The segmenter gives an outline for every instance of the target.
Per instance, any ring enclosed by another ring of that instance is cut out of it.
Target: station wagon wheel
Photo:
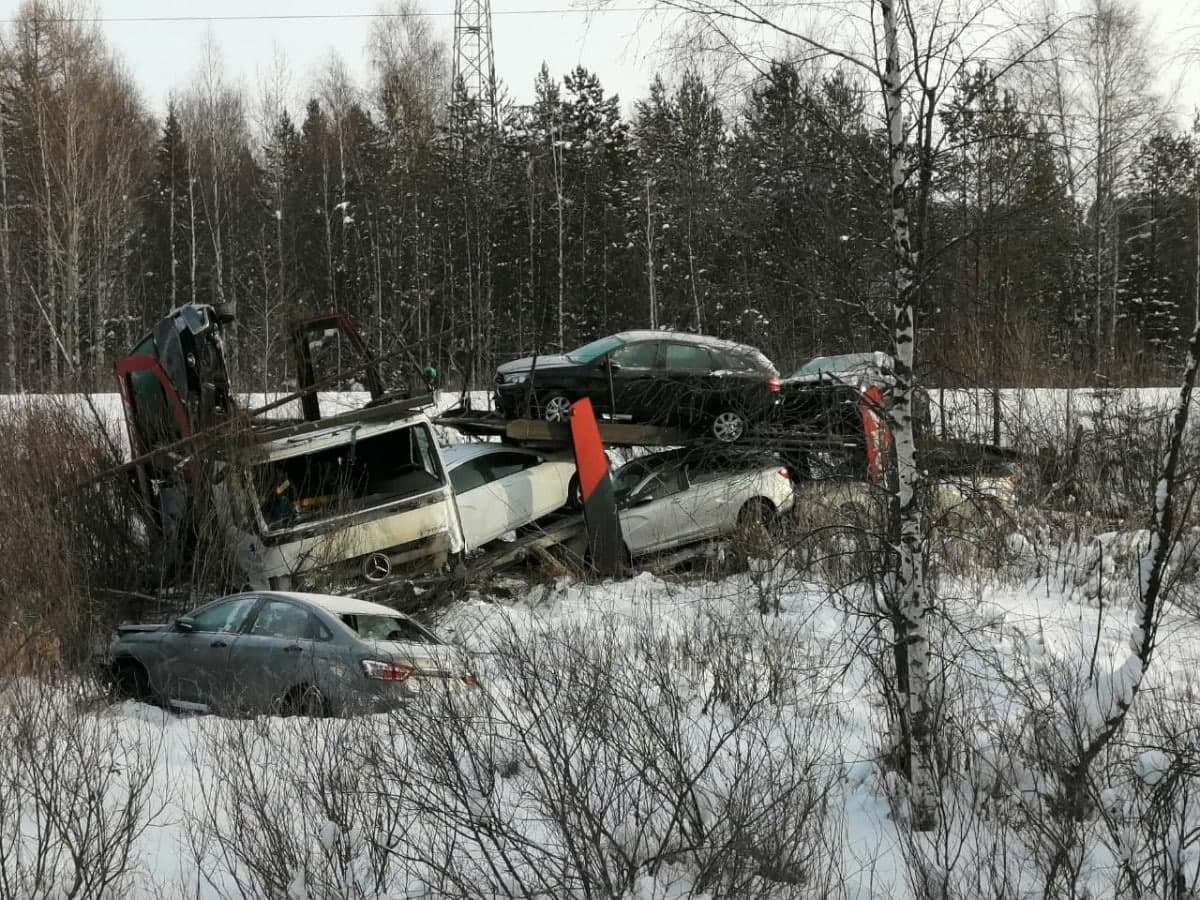
[[[740,413],[733,410],[725,410],[717,415],[714,419],[711,426],[712,435],[719,441],[725,443],[735,442],[742,437],[746,429],[746,418]]]
[[[571,410],[571,399],[564,394],[555,392],[542,402],[541,407],[542,416],[546,421],[554,423],[566,423],[570,420]]]

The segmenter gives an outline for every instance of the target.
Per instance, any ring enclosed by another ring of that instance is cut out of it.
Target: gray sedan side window
[[[257,597],[241,597],[218,603],[191,616],[193,631],[206,632],[224,632],[233,633],[239,631],[257,603]]]
[[[313,639],[317,634],[318,623],[305,609],[285,601],[269,600],[263,605],[248,634],[259,636],[299,639]]]

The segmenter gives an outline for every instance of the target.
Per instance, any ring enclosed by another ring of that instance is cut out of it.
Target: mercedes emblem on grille
[[[368,581],[375,582],[382,581],[390,575],[391,565],[389,558],[384,553],[373,553],[366,558],[363,565],[363,574]]]

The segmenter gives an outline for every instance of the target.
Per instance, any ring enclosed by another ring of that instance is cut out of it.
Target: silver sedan
[[[216,600],[167,624],[120,626],[111,647],[111,675],[118,696],[158,702],[186,710],[226,712],[256,711],[283,714],[322,715],[393,709],[424,691],[474,687],[475,680],[462,653],[410,618],[388,607],[350,597],[266,591],[237,594]]]

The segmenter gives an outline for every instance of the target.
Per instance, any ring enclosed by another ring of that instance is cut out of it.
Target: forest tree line
[[[886,348],[892,296],[887,144],[876,85],[847,69],[774,58],[731,90],[696,68],[661,75],[626,112],[596,73],[581,67],[560,76],[542,67],[529,106],[503,101],[494,123],[450,84],[450,48],[426,18],[410,15],[373,19],[366,42],[369,77],[359,85],[334,58],[296,109],[281,65],[252,92],[228,79],[218,49],[208,46],[193,81],[175,92],[161,117],[125,72],[98,24],[66,0],[29,0],[4,31],[0,63],[0,391],[109,387],[112,363],[167,311],[185,302],[232,303],[238,314],[227,346],[236,385],[270,391],[291,383],[287,324],[305,315],[337,309],[357,318],[374,350],[437,366],[445,384],[486,386],[495,363],[534,352],[551,353],[624,328],[670,327],[725,336],[761,347],[785,372],[812,355]],[[1136,13],[1115,0],[1093,0],[1088,14],[1054,37],[1073,51],[1000,67],[992,60],[964,60],[928,128],[925,203],[917,222],[923,378],[941,384],[1064,384],[1158,379],[1171,374],[1200,306],[1200,134],[1152,94],[1153,68]]]

